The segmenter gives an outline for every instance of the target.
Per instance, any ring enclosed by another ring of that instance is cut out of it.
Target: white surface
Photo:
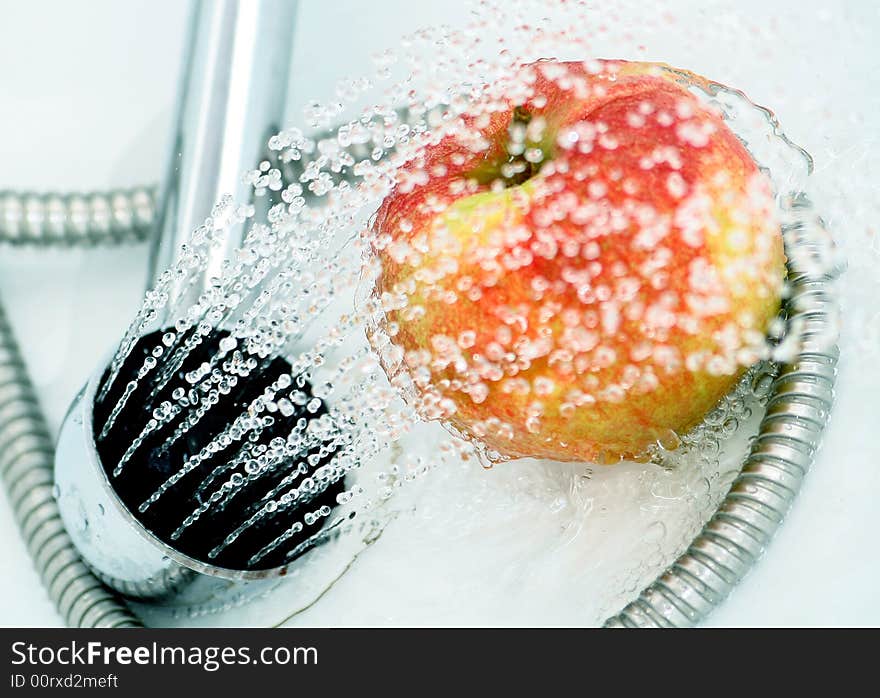
[[[686,42],[675,34],[649,36],[647,57],[665,60],[744,88],[754,100],[774,107],[787,133],[815,156],[829,221],[846,230],[851,264],[845,300],[848,316],[837,404],[824,447],[787,522],[754,572],[708,622],[712,625],[880,625],[880,555],[875,498],[880,489],[880,441],[876,437],[876,406],[880,376],[876,310],[880,292],[874,271],[880,246],[867,237],[870,214],[875,212],[877,170],[878,76],[880,57],[872,40],[880,29],[880,11],[872,1],[829,3],[828,10],[808,9],[794,1],[783,3],[730,3],[728,10],[701,3],[691,23],[726,23],[729,31],[701,34],[691,27]],[[156,181],[161,173],[177,79],[185,13],[184,2],[92,0],[88,5],[41,0],[26,4],[0,1],[0,94],[5,108],[0,112],[0,188],[96,188]],[[143,280],[143,248],[110,251],[15,253],[0,248],[0,287],[53,427],[100,353],[118,336],[138,302]],[[309,99],[331,97],[335,79],[367,72],[370,53],[395,43],[402,32],[440,20],[454,25],[462,15],[461,2],[414,3],[403,0],[373,0],[365,14],[363,2],[304,0],[294,53],[290,122],[299,124],[298,109]],[[0,555],[5,573],[0,576],[0,625],[59,625],[30,565],[5,501],[0,500]],[[332,605],[357,592],[357,567],[320,603]],[[745,34],[739,15],[760,26],[775,18],[775,35],[762,44],[760,35]],[[344,622],[345,612],[323,616]],[[845,202],[835,195],[838,186],[847,193]]]

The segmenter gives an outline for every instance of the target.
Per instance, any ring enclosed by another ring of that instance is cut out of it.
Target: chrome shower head
[[[306,510],[335,507],[345,480],[338,479],[272,516],[262,515],[265,505],[298,475],[313,477],[331,453],[319,439],[299,460],[249,478],[230,473],[245,460],[267,450],[275,440],[294,430],[297,421],[319,419],[327,412],[323,401],[312,397],[308,381],[298,381],[304,400],[272,418],[273,424],[255,433],[231,456],[218,462],[206,457],[197,458],[264,390],[266,376],[290,375],[290,365],[280,357],[271,358],[241,382],[224,390],[223,398],[210,409],[210,419],[194,420],[183,415],[166,423],[167,429],[160,435],[142,427],[152,421],[150,405],[165,403],[178,388],[158,385],[157,380],[141,381],[136,391],[125,395],[138,367],[160,339],[155,333],[142,336],[102,401],[99,394],[109,377],[106,369],[95,373],[75,401],[61,431],[56,454],[56,492],[63,520],[82,555],[105,582],[126,595],[143,598],[164,597],[179,590],[198,573],[224,580],[258,580],[284,575],[289,564],[312,547],[317,526],[306,528],[299,522]],[[197,371],[229,335],[216,330],[194,351],[188,354],[176,372],[179,378]],[[211,404],[211,397],[193,395],[193,400]],[[181,465],[193,464],[181,478]]]
[[[254,580],[284,575],[287,563],[268,553],[253,562],[252,556],[291,525],[279,516],[261,530],[264,540],[251,532],[235,545],[222,543],[233,531],[223,523],[260,505],[242,496],[221,508],[221,517],[205,516],[179,532],[172,516],[183,519],[201,505],[207,489],[190,486],[189,478],[164,490],[160,501],[139,512],[138,507],[168,476],[169,460],[184,461],[218,436],[220,411],[194,429],[176,428],[177,438],[146,439],[135,456],[125,453],[144,425],[172,391],[161,378],[198,370],[207,352],[220,346],[228,333],[218,327],[199,340],[200,350],[151,381],[142,381],[140,391],[125,392],[144,359],[170,330],[158,322],[150,332],[143,333],[128,351],[126,362],[112,370],[108,361],[101,364],[74,401],[62,427],[56,454],[55,491],[63,520],[81,556],[106,583],[126,595],[145,598],[168,596],[201,574],[219,580]],[[282,0],[195,2],[187,61],[180,90],[177,125],[150,263],[153,280],[174,263],[181,247],[223,194],[247,202],[248,187],[241,175],[267,157],[268,135],[279,130],[284,109],[296,3]],[[212,248],[204,270],[177,282],[170,292],[181,304],[198,297],[245,237],[244,223],[228,229],[221,243]],[[244,404],[265,388],[253,375],[230,391],[235,405]],[[256,373],[288,367],[281,357],[272,357]],[[282,420],[283,424],[303,418],[304,407],[299,407]],[[269,206],[270,197],[250,201],[255,207]],[[267,429],[262,435],[269,441],[274,433]],[[176,341],[182,345],[187,340],[181,333]],[[320,408],[309,415],[320,417]]]

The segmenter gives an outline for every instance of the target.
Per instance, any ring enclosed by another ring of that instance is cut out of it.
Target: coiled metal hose
[[[766,413],[742,469],[720,507],[681,557],[617,615],[606,621],[606,627],[683,627],[695,625],[722,602],[755,564],[791,507],[818,448],[831,411],[839,352],[836,346],[828,346],[829,329],[833,327],[834,300],[830,290],[831,277],[812,277],[805,274],[789,273],[792,294],[788,303],[791,313],[803,321],[800,350],[794,361],[784,367],[772,386]]]
[[[148,236],[155,218],[156,204],[156,187],[139,187],[130,189],[67,195],[27,193],[0,191],[0,244],[19,246],[51,245],[64,246],[94,246],[144,241]]]
[[[71,627],[138,627],[143,625],[123,602],[97,579],[83,562],[63,526],[53,494],[53,468],[54,446],[0,299],[0,474],[22,536],[44,586],[66,624]],[[0,244],[90,246],[143,240],[147,236],[154,218],[154,190],[140,188],[132,190],[69,196],[2,193],[0,197]]]

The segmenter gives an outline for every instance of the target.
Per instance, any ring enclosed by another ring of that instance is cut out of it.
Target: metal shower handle
[[[224,194],[232,195],[236,203],[266,204],[267,196],[255,200],[252,186],[243,180],[243,173],[258,166],[268,153],[267,140],[280,129],[285,107],[297,0],[197,0],[193,5],[190,33],[179,96],[176,126],[160,201],[156,235],[150,255],[149,276],[151,280],[174,263],[180,248]],[[245,230],[244,222],[225,232],[223,245],[209,261],[203,280],[218,274],[220,265],[241,244]],[[199,293],[205,287],[197,285],[189,293]]]
[[[219,0],[194,4],[188,53],[181,87],[177,124],[150,263],[150,279],[174,264],[179,251],[221,197],[229,193],[237,203],[256,203],[252,187],[242,176],[265,157],[269,136],[279,130],[284,111],[296,4],[293,0]],[[173,593],[196,574],[228,578],[229,571],[199,564],[160,543],[127,511],[108,481],[98,454],[92,424],[96,387],[107,367],[101,365],[75,400],[63,423],[56,453],[55,476],[60,514],[78,551],[103,581],[127,595],[153,597]],[[205,272],[194,281],[186,278],[186,286],[170,290],[183,303],[205,290],[209,278],[220,274],[221,264],[243,243],[245,222],[225,232],[223,243],[212,250]],[[261,576],[238,574],[236,578]]]

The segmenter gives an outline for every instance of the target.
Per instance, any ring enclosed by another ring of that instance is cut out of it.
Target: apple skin
[[[401,360],[382,362],[392,381],[408,388],[408,398],[419,412],[484,445],[492,458],[541,457],[555,460],[607,462],[642,457],[653,443],[675,448],[677,437],[699,423],[765,350],[765,332],[779,309],[785,259],[769,181],[723,120],[684,88],[702,78],[658,64],[611,61],[567,62],[544,61],[522,67],[525,92],[462,118],[462,128],[431,145],[400,171],[395,189],[384,200],[373,225],[375,251],[382,266],[374,289],[383,306],[385,334]]]

